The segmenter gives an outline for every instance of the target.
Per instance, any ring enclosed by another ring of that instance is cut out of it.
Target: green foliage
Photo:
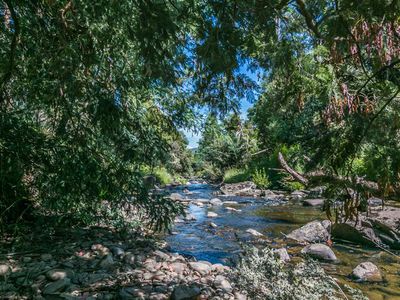
[[[296,300],[339,299],[346,299],[341,292],[334,278],[326,274],[320,265],[314,261],[310,260],[293,265],[284,263],[276,257],[272,249],[267,247],[261,250],[254,247],[252,248],[245,248],[244,254],[232,274],[238,288],[247,291],[249,299],[272,300],[284,300],[289,299]]]
[[[251,175],[248,169],[245,169],[234,168],[230,169],[227,169],[224,174],[223,178],[223,182],[226,183],[234,183],[243,182],[249,180]]]
[[[300,190],[305,189],[305,186],[302,184],[298,182],[294,181],[284,180],[282,184],[284,188],[290,191]]]
[[[265,171],[264,169],[256,169],[252,174],[252,180],[257,186],[257,187],[262,189],[266,189],[270,187],[271,183],[269,180],[268,176]]]
[[[222,172],[239,166],[245,164],[250,159],[251,153],[256,150],[256,142],[252,131],[248,123],[243,123],[239,116],[235,114],[230,115],[223,123],[219,122],[215,115],[210,114],[207,119],[204,125],[204,129],[202,137],[199,143],[199,147],[197,151],[200,160],[207,164],[212,166],[218,169]],[[228,173],[228,177],[231,177]]]
[[[176,182],[182,185],[185,185],[188,181],[187,179],[179,175],[175,175],[174,178],[174,182]]]
[[[169,184],[173,182],[174,180],[171,174],[169,174],[165,167],[159,167],[155,169],[153,173],[155,176],[158,182],[163,185]]]
[[[202,163],[200,169],[197,174],[197,176],[198,176],[212,182],[216,182],[220,181],[223,177],[223,175],[220,170],[210,164],[206,162],[204,163]]]
[[[186,150],[179,128],[197,126],[195,112],[199,106],[208,105],[211,109],[198,150],[205,167],[216,178],[227,169],[250,164],[252,153],[264,148],[272,166],[276,151],[284,145],[299,152],[288,158],[303,170],[322,169],[334,174],[347,175],[360,171],[353,159],[363,156],[366,179],[377,180],[387,194],[397,192],[400,169],[400,146],[398,139],[400,128],[399,70],[398,1],[360,1],[346,0],[332,3],[320,0],[287,2],[279,0],[269,1],[267,6],[261,1],[148,1],[121,0],[114,6],[108,1],[1,1],[0,60],[0,226],[14,221],[34,208],[63,217],[78,215],[87,221],[95,219],[104,199],[115,209],[130,199],[149,214],[167,204],[151,198],[143,184],[140,168],[144,165],[153,167],[162,166],[174,173],[190,172],[190,154]],[[243,71],[245,62],[251,71],[257,68],[265,72],[258,92],[259,99],[250,115],[252,122],[243,122],[238,115],[238,101],[246,96],[250,99],[254,84]],[[232,109],[236,112],[220,123],[216,116],[220,113],[225,114]],[[268,173],[269,178],[274,185],[277,175]]]

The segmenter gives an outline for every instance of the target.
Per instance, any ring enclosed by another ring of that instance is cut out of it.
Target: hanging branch
[[[368,181],[364,179],[359,177],[353,178],[334,175],[328,174],[322,171],[314,172],[306,174],[301,174],[296,171],[288,165],[283,155],[279,151],[278,155],[278,159],[283,169],[293,177],[297,181],[305,185],[318,184],[323,184],[328,182],[339,186],[350,187],[358,191],[369,191],[377,193],[381,193],[381,190],[376,182]]]

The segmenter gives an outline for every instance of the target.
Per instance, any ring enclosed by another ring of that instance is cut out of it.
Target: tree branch
[[[278,155],[278,159],[283,169],[295,178],[296,180],[305,185],[308,185],[309,181],[307,178],[306,178],[301,174],[300,174],[290,167],[289,166],[283,156],[281,152],[279,152]]]
[[[322,35],[320,33],[312,15],[311,14],[307,9],[305,4],[303,0],[296,0],[296,2],[298,6],[299,11],[303,16],[305,19],[306,24],[309,29],[314,33],[317,38],[322,39]]]

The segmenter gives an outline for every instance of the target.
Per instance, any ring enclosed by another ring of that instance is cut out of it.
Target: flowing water
[[[217,197],[223,201],[236,201],[237,204],[214,206],[206,205],[200,206],[190,203],[187,211],[194,216],[197,220],[178,223],[173,227],[173,233],[166,238],[171,250],[186,255],[192,256],[199,260],[207,260],[213,263],[220,263],[229,264],[233,262],[241,250],[241,244],[267,245],[276,248],[287,245],[284,240],[284,235],[308,222],[319,219],[323,220],[325,216],[319,208],[303,207],[299,201],[273,200],[262,198],[256,198],[229,196],[213,196],[217,189],[209,184],[192,184],[187,187],[191,193],[183,194],[183,187],[174,188],[171,192],[177,192],[188,198],[200,203],[202,198],[207,200]],[[400,299],[400,260],[378,249],[371,249],[355,245],[336,242],[332,248],[339,259],[339,263],[323,263],[324,269],[342,282],[362,290],[370,299],[377,300],[383,299],[388,300]],[[350,281],[348,276],[356,265],[365,261],[370,261],[379,266],[385,277],[385,282],[380,284],[361,284]],[[245,230],[252,228],[266,236],[260,240],[256,239]],[[287,248],[290,255],[298,255],[301,248],[295,246]],[[208,218],[207,213],[211,211],[217,213],[218,217]],[[225,207],[232,207],[240,211],[229,210]],[[218,226],[214,228],[210,225],[211,221]]]

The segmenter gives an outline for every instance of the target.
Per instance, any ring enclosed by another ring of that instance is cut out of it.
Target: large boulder
[[[351,274],[353,278],[359,281],[374,282],[381,282],[382,280],[382,275],[380,271],[376,265],[370,262],[364,262],[360,264],[352,271],[352,274]]]
[[[324,226],[321,221],[314,221],[309,223],[308,223],[300,228],[293,231],[286,236],[288,238],[302,244],[321,242],[324,242],[330,239],[330,234]]]
[[[314,258],[329,261],[336,261],[337,259],[336,255],[334,253],[331,248],[326,245],[317,243],[319,244],[314,244],[308,245],[304,248],[303,248],[301,252]]]
[[[399,230],[400,218],[400,209],[385,208],[384,210],[380,210],[375,213],[371,213],[369,217],[362,215],[359,218],[359,222],[349,221],[345,223],[335,224],[332,227],[332,237],[345,240],[355,243],[368,246],[380,246],[378,247],[386,246],[393,249],[400,249],[400,234]]]

